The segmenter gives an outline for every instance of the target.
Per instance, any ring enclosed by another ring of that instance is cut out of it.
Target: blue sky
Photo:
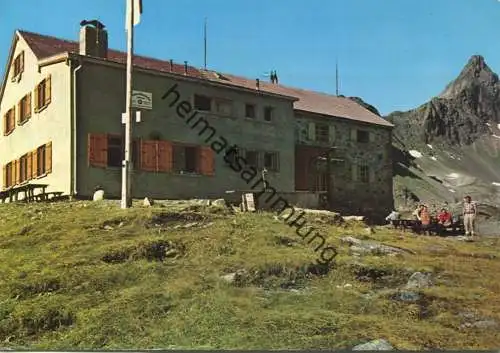
[[[495,0],[253,0],[143,0],[144,12],[141,23],[136,28],[135,53],[182,62],[186,60],[192,65],[203,67],[203,19],[208,17],[208,68],[265,80],[264,73],[276,68],[282,84],[335,94],[335,59],[339,60],[341,94],[359,96],[385,114],[395,110],[406,110],[416,107],[442,91],[447,83],[456,77],[471,55],[482,54],[493,71],[500,71],[500,2]],[[86,0],[81,7],[82,2],[62,0],[0,0],[0,47],[1,53],[0,74],[3,75],[13,31],[17,28],[77,40],[80,20],[97,18],[108,27],[110,48],[126,50],[126,40],[124,26],[125,0]]]

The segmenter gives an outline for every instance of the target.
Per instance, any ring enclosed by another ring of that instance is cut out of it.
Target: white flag
[[[133,25],[135,26],[140,23],[140,19],[142,12],[142,0],[126,0],[127,5],[126,8],[126,18],[125,29],[128,30],[131,16],[133,16]]]

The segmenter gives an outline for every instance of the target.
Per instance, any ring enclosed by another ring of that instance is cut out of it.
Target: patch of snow
[[[491,126],[491,124],[490,123],[486,123],[487,126]]]
[[[416,158],[420,158],[422,157],[422,153],[416,150],[410,150],[409,153],[412,157]]]
[[[492,182],[492,184],[496,186],[500,186],[500,183],[498,182]]]
[[[497,127],[500,131],[500,124],[498,124]]]
[[[459,174],[457,173],[451,173],[448,175],[448,179],[449,178],[455,179],[459,177]]]
[[[455,193],[456,191],[452,189],[449,189],[450,192]]]
[[[452,159],[456,159],[454,158],[456,157],[450,154],[450,158]]]
[[[492,136],[496,138],[500,139],[500,136],[493,134]]]
[[[437,158],[433,156],[434,157],[430,157],[432,160],[437,161]]]
[[[429,144],[426,145],[431,149],[433,149],[433,146]]]

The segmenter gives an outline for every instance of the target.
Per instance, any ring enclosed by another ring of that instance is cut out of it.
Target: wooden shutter
[[[52,171],[52,142],[48,142],[45,146],[46,151],[44,152],[46,153],[45,160],[45,173],[51,173]]]
[[[170,172],[172,169],[172,163],[173,161],[172,156],[173,150],[172,145],[170,142],[164,141],[158,141],[158,156],[157,161],[158,167],[158,171],[166,172]]]
[[[4,136],[6,136],[8,132],[8,115],[6,114],[4,114],[3,119],[3,132]]]
[[[141,141],[141,148],[140,146],[141,154],[141,160],[140,169],[146,171],[150,171],[154,172],[157,171],[157,145],[158,147],[157,141]]]
[[[26,118],[32,117],[31,116],[32,109],[31,102],[31,91],[26,97],[26,102],[25,100],[26,107],[25,105]]]
[[[7,185],[8,180],[7,179],[7,167],[5,164],[3,167],[3,189],[5,189],[10,185]]]
[[[27,180],[31,180],[32,178],[32,169],[33,171],[32,156],[33,152],[29,152],[27,155]]]
[[[308,139],[312,141],[315,141],[316,138],[314,137],[316,136],[315,131],[315,123],[313,122],[309,122],[308,127]]]
[[[335,141],[336,130],[334,125],[329,125],[329,141],[330,143]]]
[[[24,70],[24,51],[22,51],[19,55],[20,64],[18,65],[20,66],[19,73],[22,73]]]
[[[32,173],[31,178],[33,179],[37,177],[38,177],[38,149],[32,151]]]
[[[17,106],[18,116],[18,123],[21,123],[23,119],[22,112],[23,111],[22,106],[24,102],[24,100],[22,99],[18,102]]]
[[[50,75],[46,78],[45,85],[45,100],[44,105],[48,105],[51,101],[51,75]]]
[[[37,85],[34,90],[34,101],[35,99],[34,106],[34,112],[38,112],[39,108],[40,108],[39,103],[39,85]]]
[[[100,167],[107,167],[107,134],[89,134],[88,145],[88,162],[89,166]]]
[[[369,132],[369,142],[374,142],[375,140],[375,134],[373,132]]]
[[[205,146],[199,148],[199,157],[200,157],[198,162],[199,164],[200,173],[203,175],[207,175],[212,176],[215,174],[215,163],[214,152],[211,147]]]
[[[356,141],[357,139],[357,129],[353,128],[352,130],[351,128],[351,141]]]
[[[13,130],[15,129],[16,121],[16,107],[14,106],[11,111],[10,114],[10,124],[11,130]]]
[[[19,160],[15,160],[13,163],[13,176],[14,184],[16,185],[20,184],[20,164]]]

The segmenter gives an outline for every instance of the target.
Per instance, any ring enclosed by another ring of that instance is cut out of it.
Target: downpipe
[[[72,163],[71,176],[71,190],[70,197],[73,198],[77,195],[77,145],[77,81],[77,73],[82,67],[81,61],[78,59],[78,66],[73,70],[72,75],[72,98],[73,102],[72,107],[72,122],[71,133],[72,155],[71,159]]]

